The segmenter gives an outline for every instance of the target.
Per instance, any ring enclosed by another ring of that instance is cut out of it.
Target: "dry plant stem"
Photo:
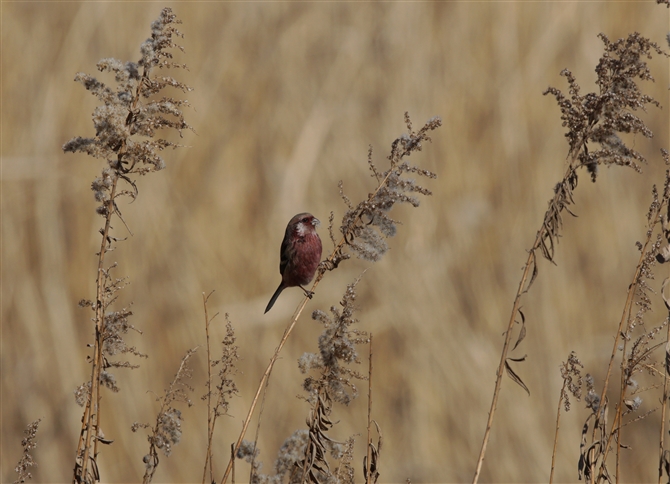
[[[169,85],[187,91],[191,89],[171,77],[148,77],[152,67],[186,67],[170,61],[173,55],[163,50],[179,46],[172,41],[172,36],[182,36],[172,24],[180,23],[168,8],[162,10],[159,19],[152,23],[152,37],[142,44],[140,62],[123,62],[112,58],[102,59],[97,65],[99,72],[115,73],[116,91],[88,74],[79,72],[74,78],[105,105],[97,107],[92,115],[96,133],[95,138],[76,136],[62,145],[64,152],[80,152],[106,161],[107,166],[91,185],[96,200],[102,204],[95,211],[105,218],[104,227],[98,230],[102,237],[98,257],[98,269],[96,277],[96,296],[94,301],[82,300],[81,305],[91,307],[94,313],[95,334],[92,354],[87,358],[91,365],[91,380],[77,389],[77,403],[81,403],[80,397],[86,396],[73,474],[73,483],[89,484],[100,479],[97,466],[98,444],[111,442],[103,439],[100,427],[101,415],[101,386],[109,386],[116,392],[113,380],[101,382],[102,374],[110,367],[136,368],[127,362],[108,362],[105,355],[123,352],[145,357],[133,347],[127,347],[118,337],[115,321],[133,313],[124,310],[125,316],[115,312],[106,314],[107,309],[115,298],[114,294],[119,288],[119,279],[113,281],[109,272],[112,266],[105,268],[106,252],[112,250],[117,239],[111,236],[111,219],[116,215],[132,235],[116,204],[116,197],[128,196],[135,200],[138,188],[129,174],[144,174],[162,169],[165,163],[157,153],[165,148],[180,146],[164,139],[142,141],[137,138],[153,138],[156,129],[170,127],[179,131],[190,128],[183,120],[180,107],[189,103],[168,98],[148,101],[145,107],[140,101],[141,97],[148,98]],[[117,190],[120,179],[128,183],[132,190]],[[164,114],[173,116],[177,119],[164,118]],[[132,327],[124,327],[123,332]]]
[[[664,377],[662,401],[661,414],[661,421],[659,443],[659,463],[658,484],[661,484],[663,475],[663,464],[664,446],[665,424],[666,412],[668,396],[668,380],[670,377],[667,372],[667,364],[664,364]],[[670,324],[667,325],[666,340],[666,345],[670,343]],[[667,358],[667,345],[666,348],[666,353],[665,358]]]
[[[296,310],[291,320],[262,377],[246,418],[243,424],[242,430],[238,439],[235,445],[233,454],[222,479],[220,484],[225,484],[233,466],[234,457],[239,449],[247,430],[262,390],[266,384],[275,363],[282,349],[295,326],[306,305],[310,298],[306,296]],[[393,165],[384,179],[380,181],[378,186],[373,193],[369,194],[368,200],[372,200],[387,182],[395,165]],[[333,251],[326,261],[331,263],[342,248],[346,243],[346,238],[343,236],[335,247]],[[319,271],[316,278],[310,290],[313,293],[325,273],[324,269]],[[412,151],[406,150],[397,158],[401,159]]]
[[[259,399],[261,393],[266,384],[275,363],[290,334],[295,326],[307,303],[309,298],[306,296],[295,312],[288,327],[286,329],[282,338],[271,359],[269,364],[261,378],[257,391],[252,401],[248,414],[243,423],[243,427],[239,437],[234,446],[231,458],[229,462],[221,482],[223,484],[225,483],[232,469],[235,456],[241,445],[251,420],[254,411]],[[322,277],[321,273],[315,281],[311,289],[313,291]]]
[[[90,408],[90,403],[89,405],[87,401],[87,404],[84,410],[84,413],[82,417],[82,427],[79,438],[78,443],[77,452],[77,456],[79,455],[79,451],[82,447],[83,442],[85,438],[85,431],[88,420],[88,416]],[[90,399],[90,394],[88,398]]]
[[[373,369],[372,358],[373,354],[372,347],[372,340],[373,336],[370,332],[369,341],[369,357],[368,398],[367,442],[367,451],[366,484],[370,484],[371,474],[371,422],[372,400],[372,367]]]
[[[483,462],[485,455],[499,396],[503,374],[505,369],[505,363],[511,340],[513,326],[515,323],[516,315],[519,308],[520,299],[527,281],[533,260],[535,256],[534,252],[530,251],[514,302],[510,318],[506,332],[500,361],[496,375],[496,379],[493,397],[478,461],[473,479],[473,484],[477,483],[480,475]],[[534,247],[539,244],[542,230],[539,230],[536,239]]]
[[[250,473],[249,480],[250,484],[253,480],[254,474],[255,467],[254,469],[255,457],[256,459],[255,451],[257,448],[258,443],[258,439],[260,432],[262,417],[266,400],[267,392],[269,384],[269,381],[266,381],[263,392],[259,413],[254,441],[253,445],[254,453],[252,453],[251,460]]]
[[[207,362],[208,378],[207,382],[208,388],[208,442],[202,480],[202,484],[205,484],[207,469],[207,465],[209,462],[210,480],[210,483],[213,477],[212,458],[212,440],[215,422],[213,420],[213,409],[211,404],[212,386],[212,378],[211,371],[212,363],[209,330],[210,320],[208,314],[207,301],[214,291],[211,291],[208,295],[202,294],[205,318],[206,339],[207,347]]]
[[[232,472],[232,476],[231,478],[232,484],[235,484],[235,468],[234,464],[235,456],[235,447],[232,443],[231,446],[231,462],[233,462]]]
[[[480,452],[472,482],[476,484],[480,476],[482,467],[486,452],[498,400],[507,357],[512,337],[512,330],[515,323],[520,304],[520,300],[525,291],[526,285],[530,274],[531,268],[536,267],[537,262],[535,251],[541,247],[543,239],[547,233],[546,218],[546,214],[542,226],[538,231],[532,247],[529,251],[527,260],[525,264],[512,309],[506,332],[499,365],[497,370],[493,396]],[[574,150],[569,157],[568,167],[562,180],[568,180],[580,166],[576,163],[579,153]]]
[[[563,402],[562,397],[565,391],[566,385],[566,381],[564,380],[561,392],[559,394],[556,423],[555,434],[553,446],[551,466],[549,484],[553,484],[553,480],[555,465],[555,461],[559,430],[560,426],[560,421],[561,407]]]
[[[650,233],[640,251],[640,256],[633,279],[633,283],[629,286],[627,298],[619,325],[617,330],[609,363],[600,398],[600,402],[604,402],[612,369],[618,346],[619,339],[622,333],[625,323],[630,320],[635,292],[637,288],[640,274],[645,256],[652,238]],[[621,407],[623,404],[623,391],[622,389],[616,416],[612,424],[612,429],[608,436],[607,443],[603,450],[603,455],[601,463],[601,471],[603,470],[609,451],[611,441],[615,432],[620,430]],[[653,220],[650,224],[651,229],[658,223],[661,211],[659,207]],[[619,482],[619,458],[617,458],[616,480]],[[617,449],[617,456],[619,455],[619,451],[621,439],[619,434]],[[592,441],[595,440],[596,424],[592,431]],[[624,340],[624,344],[623,357],[625,357],[625,352],[627,340]],[[594,482],[595,477],[592,472],[591,478],[591,482]],[[626,378],[622,373],[622,381]]]
[[[113,177],[112,185],[109,199],[106,203],[107,207],[105,226],[103,230],[99,255],[96,283],[96,332],[91,377],[91,390],[82,421],[82,426],[77,453],[78,457],[83,452],[80,474],[74,476],[74,482],[80,480],[85,481],[88,469],[88,464],[91,453],[91,441],[93,428],[97,435],[99,428],[100,396],[100,376],[102,364],[102,342],[104,319],[104,305],[103,301],[104,283],[103,273],[104,269],[104,260],[108,245],[108,238],[111,226],[111,218],[115,212],[114,206],[118,177]],[[93,456],[97,453],[97,438],[94,443]],[[82,450],[82,436],[85,432],[86,435]]]
[[[619,483],[620,479],[620,471],[621,447],[623,427],[622,422],[622,409],[626,388],[626,375],[627,371],[624,367],[624,363],[627,347],[628,339],[626,338],[623,343],[621,376],[619,400],[617,407],[615,421],[613,424],[611,435],[613,435],[616,429],[617,436],[616,455],[616,482]],[[631,321],[629,317],[627,321]]]
[[[161,405],[157,416],[156,423],[152,430],[152,435],[149,440],[150,444],[150,449],[149,453],[155,457],[155,465],[150,468],[148,466],[143,477],[143,484],[148,484],[152,482],[153,476],[158,466],[158,460],[156,451],[155,440],[160,424],[160,417],[165,414],[166,406],[171,405],[171,395],[176,395],[175,386],[182,384],[180,380],[184,374],[188,360],[197,350],[200,346],[197,346],[188,352],[182,359],[180,365],[174,378],[167,390],[165,392],[165,396],[161,398]]]

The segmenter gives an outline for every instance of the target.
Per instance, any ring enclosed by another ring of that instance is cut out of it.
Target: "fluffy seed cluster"
[[[84,383],[75,389],[73,393],[74,393],[75,401],[79,406],[84,407],[90,398],[91,388],[91,381],[89,381]]]
[[[594,380],[592,374],[586,374],[585,381],[587,390],[587,394],[585,398],[585,402],[587,406],[587,408],[591,409],[594,414],[597,413],[600,406],[600,396],[595,392],[594,385]]]
[[[567,68],[560,73],[567,79],[569,87],[569,97],[554,87],[548,88],[544,94],[552,94],[556,99],[561,110],[563,125],[569,129],[565,135],[570,146],[570,156],[577,161],[579,165],[587,167],[594,182],[596,178],[598,165],[608,165],[613,164],[630,167],[640,172],[640,162],[646,162],[645,158],[638,152],[626,146],[616,133],[639,133],[646,137],[652,137],[652,132],[634,112],[638,110],[644,110],[648,104],[659,106],[658,102],[651,97],[642,93],[636,81],[654,81],[646,61],[651,58],[652,54],[667,55],[656,43],[652,42],[635,32],[626,38],[611,42],[605,34],[598,34],[604,45],[604,52],[596,68],[598,91],[581,95],[581,89],[572,73]],[[599,149],[589,149],[589,143],[598,143]]]
[[[322,324],[324,329],[318,340],[319,353],[306,353],[299,359],[298,364],[301,371],[305,373],[311,370],[317,370],[320,375],[318,379],[307,377],[304,383],[304,387],[312,399],[316,398],[320,388],[327,387],[329,397],[339,403],[347,405],[357,396],[357,390],[351,378],[362,379],[363,377],[347,365],[354,363],[360,363],[356,346],[368,342],[367,333],[351,327],[359,321],[354,317],[356,295],[355,288],[360,279],[348,285],[340,303],[341,309],[332,306],[330,315],[320,310],[313,311],[312,318]]]
[[[160,414],[156,433],[153,438],[155,446],[163,451],[166,456],[170,455],[172,447],[180,442],[182,433],[181,428],[181,413],[178,409],[170,408],[165,413]]]
[[[275,463],[275,474],[279,482],[283,482],[284,478],[287,474],[295,469],[295,465],[303,460],[305,455],[305,451],[309,437],[309,432],[305,429],[299,429],[286,439],[282,445],[278,453],[277,459]]]
[[[197,352],[197,347],[187,351],[173,380],[163,396],[157,398],[161,405],[154,425],[136,422],[131,426],[131,431],[136,432],[140,429],[147,429],[149,434],[147,438],[150,445],[149,452],[144,458],[145,468],[145,482],[150,482],[159,461],[157,452],[160,448],[164,455],[169,456],[172,450],[172,446],[180,442],[182,434],[181,422],[182,418],[181,411],[173,405],[178,402],[185,403],[189,407],[193,405],[188,395],[194,390],[188,383],[192,376],[192,370],[188,365],[189,359]]]
[[[179,100],[168,97],[154,98],[165,87],[173,87],[185,92],[192,91],[190,87],[170,76],[160,76],[152,74],[155,69],[170,69],[187,67],[173,61],[172,49],[184,50],[173,38],[183,36],[174,26],[180,23],[170,8],[165,8],[158,19],[152,23],[152,36],[141,45],[141,59],[137,62],[125,62],[112,58],[101,59],[96,66],[100,72],[113,74],[116,87],[111,87],[89,74],[79,73],[75,76],[76,80],[101,101],[101,105],[95,108],[92,118],[96,137],[74,137],[63,145],[64,152],[82,152],[94,157],[106,159],[108,165],[93,182],[91,187],[97,201],[103,203],[96,211],[106,217],[112,210],[108,202],[120,194],[135,197],[137,187],[128,175],[132,173],[142,175],[165,168],[165,162],[159,153],[167,147],[175,148],[181,146],[166,139],[154,138],[157,131],[168,128],[174,129],[181,135],[183,130],[193,130],[185,121],[181,108],[188,105],[188,100]],[[131,186],[132,190],[116,194],[114,188],[119,177]]]
[[[413,175],[436,179],[437,175],[427,170],[412,165],[405,159],[416,151],[421,151],[423,141],[430,141],[429,132],[438,128],[443,123],[439,117],[432,118],[417,132],[413,131],[409,115],[405,112],[405,121],[409,132],[393,141],[389,157],[390,166],[386,171],[380,171],[372,160],[372,147],[368,152],[368,165],[378,184],[376,190],[365,200],[354,206],[344,192],[340,182],[340,194],[348,209],[344,215],[340,229],[347,243],[359,258],[371,261],[378,261],[389,248],[384,238],[396,235],[398,222],[387,215],[396,203],[408,203],[417,208],[420,202],[417,195],[431,196],[431,191],[417,184],[415,180],[407,177]],[[334,259],[339,260],[347,257],[341,254]]]
[[[244,460],[251,465],[250,480],[250,484],[280,484],[282,481],[275,476],[267,475],[261,473],[262,464],[258,459],[260,452],[255,443],[247,440],[243,440],[236,454],[236,458]]]

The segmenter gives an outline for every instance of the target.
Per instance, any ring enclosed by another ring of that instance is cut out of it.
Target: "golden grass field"
[[[131,283],[120,293],[119,306],[132,304],[132,323],[144,332],[129,340],[150,357],[136,370],[115,371],[122,392],[103,394],[103,431],[114,443],[103,448],[98,460],[103,482],[138,482],[148,446],[144,434],[129,432],[133,421],[151,422],[157,411],[155,396],[169,384],[186,350],[205,343],[201,293],[214,290],[209,311],[221,313],[211,326],[215,342],[224,338],[224,313],[230,313],[242,357],[237,383],[240,390],[228,417],[216,424],[215,463],[221,475],[261,375],[301,295],[299,289],[286,290],[270,313],[262,312],[278,281],[279,247],[287,221],[297,212],[310,211],[321,219],[325,255],[328,251],[327,219],[332,210],[338,223],[344,211],[337,181],[355,203],[374,188],[365,160],[371,144],[377,164],[383,165],[392,141],[406,130],[402,114],[408,110],[416,127],[438,114],[444,123],[411,162],[438,173],[438,180],[421,180],[434,194],[417,209],[401,207],[391,214],[403,223],[382,262],[347,261],[325,277],[278,361],[269,385],[259,439],[264,472],[270,472],[280,444],[297,428],[304,428],[309,406],[300,398],[302,378],[295,361],[306,351],[315,351],[320,327],[307,316],[339,302],[346,285],[366,270],[358,287],[360,328],[374,333],[373,415],[384,433],[380,482],[466,482],[472,478],[484,430],[505,329],[523,265],[555,185],[563,175],[567,148],[555,99],[541,94],[549,85],[568,91],[560,70],[570,68],[585,92],[596,90],[594,68],[602,51],[601,31],[614,40],[636,30],[667,48],[668,10],[651,2],[461,2],[421,3],[316,2],[218,3],[185,2],[169,4],[183,23],[185,53],[177,58],[191,69],[175,75],[194,88],[185,117],[198,134],[184,133],[185,149],[164,152],[167,170],[139,180],[139,199],[120,207],[133,234],[107,257]],[[61,152],[62,144],[74,136],[94,136],[90,117],[97,101],[72,79],[78,71],[96,75],[95,62],[105,57],[134,60],[163,4],[144,2],[3,2],[1,8],[2,100],[1,148],[2,162],[2,359],[2,482],[12,482],[24,426],[41,417],[34,482],[67,482],[71,477],[81,415],[72,391],[90,376],[86,344],[93,340],[90,313],[76,307],[80,299],[93,298],[100,223],[90,185],[102,168],[101,160]],[[542,259],[539,278],[523,302],[529,334],[514,356],[529,355],[516,369],[530,389],[530,396],[506,377],[481,482],[545,482],[549,474],[562,362],[573,349],[600,385],[638,255],[634,242],[643,238],[652,184],[662,184],[664,168],[658,149],[669,146],[668,61],[656,56],[650,63],[656,81],[642,86],[664,106],[642,116],[656,136],[630,138],[631,145],[650,159],[641,176],[621,166],[602,170],[595,185],[583,173],[573,207],[579,218],[566,217],[554,267]],[[206,449],[205,356],[202,346],[194,358],[194,408],[184,409],[183,440],[160,464],[155,482],[200,482]],[[656,481],[660,418],[657,412],[627,429],[622,480],[632,482]],[[562,416],[555,481],[576,482],[581,427],[588,413],[581,402]],[[360,480],[366,432],[367,384],[360,382],[360,397],[349,407],[335,406],[331,436],[339,441],[357,433],[355,469]],[[658,294],[649,321],[658,324],[666,315]],[[247,464],[238,464],[238,482],[246,482]],[[666,267],[657,267],[657,282],[670,274]],[[659,406],[653,398],[646,398],[642,411]],[[129,235],[117,220],[116,235]]]

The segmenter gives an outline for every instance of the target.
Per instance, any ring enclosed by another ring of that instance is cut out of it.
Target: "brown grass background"
[[[570,67],[585,91],[592,90],[602,31],[614,40],[636,30],[664,45],[668,11],[652,2],[463,2],[418,3],[316,2],[169,3],[183,22],[185,54],[177,57],[191,68],[178,76],[196,89],[187,96],[194,108],[185,113],[198,134],[185,134],[186,149],[165,153],[168,169],[139,181],[140,199],[121,208],[134,235],[107,259],[119,263],[117,275],[130,277],[130,284],[120,295],[120,305],[133,304],[133,323],[145,332],[129,340],[151,356],[137,371],[116,371],[121,394],[104,393],[103,431],[115,444],[103,448],[99,461],[104,482],[139,481],[147,439],[128,430],[134,421],[152,421],[158,409],[152,392],[163,392],[187,349],[204,343],[201,293],[215,289],[209,310],[230,313],[243,357],[237,381],[242,393],[218,428],[214,450],[220,475],[262,372],[301,294],[288,290],[267,316],[262,311],[278,282],[278,249],[286,222],[299,211],[310,211],[323,220],[322,239],[331,209],[341,219],[338,179],[355,202],[373,188],[365,162],[369,143],[381,165],[392,140],[404,131],[403,112],[409,110],[416,127],[436,114],[445,122],[413,162],[440,174],[437,180],[424,183],[435,192],[417,210],[401,208],[394,215],[404,222],[382,262],[372,265],[356,260],[327,275],[307,310],[336,305],[347,283],[369,267],[359,285],[360,326],[375,335],[374,415],[384,432],[381,482],[461,482],[471,479],[485,425],[504,329],[522,266],[556,182],[562,176],[567,150],[555,100],[540,94],[549,85],[566,88],[560,69]],[[93,136],[90,117],[97,101],[72,79],[78,70],[96,75],[95,63],[104,56],[133,61],[163,3],[113,3],[13,2],[0,5],[2,34],[2,482],[12,482],[24,426],[41,416],[35,482],[65,482],[70,480],[81,414],[71,392],[89,376],[86,344],[91,341],[90,313],[77,308],[78,300],[93,297],[99,218],[89,184],[101,168],[101,161],[62,153],[60,146],[73,135]],[[651,160],[643,176],[621,168],[603,169],[596,185],[583,175],[576,193],[576,218],[567,218],[554,267],[542,261],[540,276],[524,303],[529,335],[515,355],[528,354],[528,362],[517,367],[532,396],[505,379],[482,482],[540,482],[548,480],[561,361],[574,349],[600,385],[625,295],[638,255],[633,242],[642,238],[652,183],[662,183],[663,165],[657,150],[668,145],[667,61],[650,61],[657,81],[643,87],[665,106],[644,116],[656,137],[628,139]],[[315,348],[319,327],[305,316],[287,345],[271,379],[259,442],[267,473],[284,438],[303,425],[308,409],[302,399],[297,357]],[[184,437],[170,458],[163,458],[155,482],[200,482],[206,442],[206,407],[201,401],[185,412]],[[655,480],[659,416],[655,414],[625,432],[632,450],[624,453],[624,479],[637,482]],[[586,411],[580,402],[562,420],[556,479],[576,482],[579,436]],[[355,465],[359,480],[365,436],[365,384],[351,408],[336,407],[334,439],[358,433]],[[194,360],[196,399],[204,393],[205,354],[202,347]],[[222,340],[225,320],[220,315],[213,324],[214,341]],[[665,315],[658,296],[649,323],[659,323]],[[657,406],[656,397],[647,397],[641,411]],[[238,481],[245,481],[246,466],[238,466]],[[116,235],[128,235],[118,221]],[[658,268],[659,282],[668,269]]]

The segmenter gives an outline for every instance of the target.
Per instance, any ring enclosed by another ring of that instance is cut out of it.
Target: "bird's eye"
[[[308,223],[309,221],[307,217],[304,218],[300,221],[303,223]]]

